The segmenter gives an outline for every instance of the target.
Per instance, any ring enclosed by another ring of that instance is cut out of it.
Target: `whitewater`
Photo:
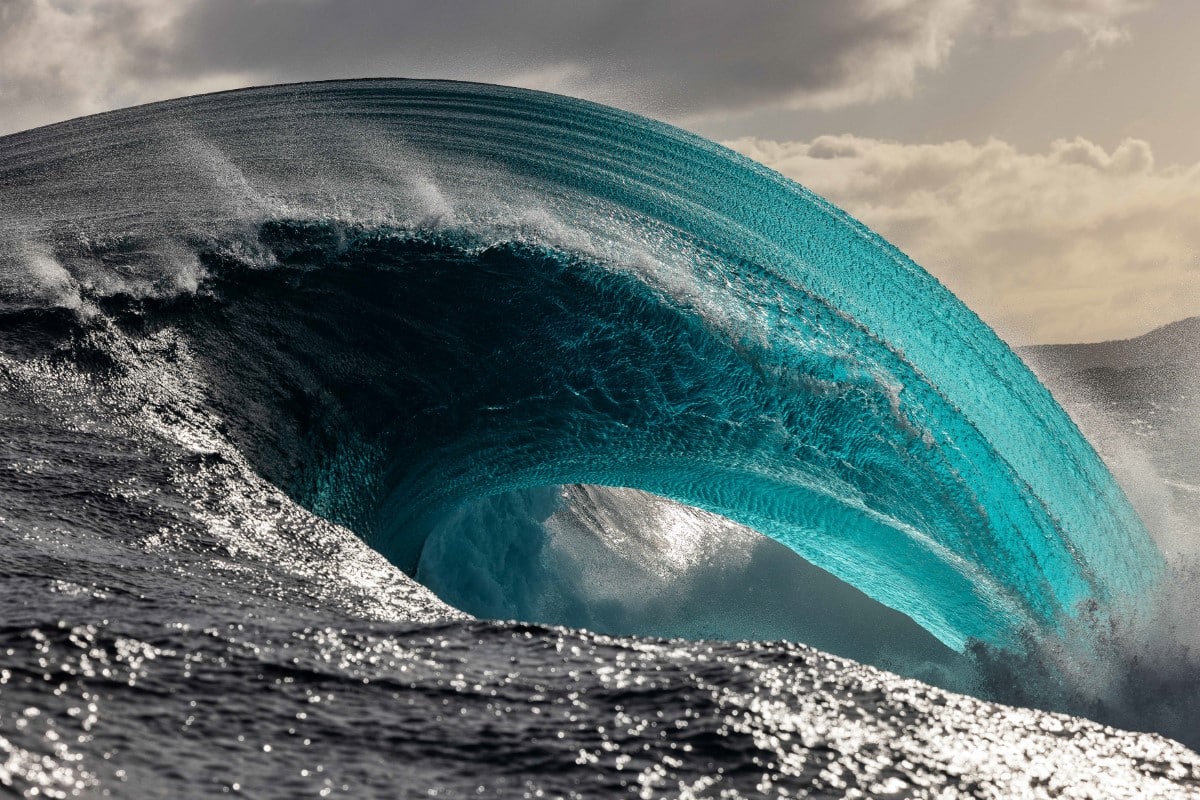
[[[1163,630],[1162,609],[1181,593],[1177,553],[1147,527],[1094,448],[1117,440],[1074,421],[1018,356],[928,273],[846,214],[772,171],[680,129],[588,102],[499,86],[389,80],[288,85],[193,97],[90,117],[0,138],[0,531],[0,785],[30,796],[299,796],[978,797],[1197,796],[1200,774],[1197,746],[1190,662],[1154,660],[1187,642]]]

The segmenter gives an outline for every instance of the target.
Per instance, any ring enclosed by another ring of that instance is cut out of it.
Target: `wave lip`
[[[191,98],[84,119],[0,138],[0,239],[17,243],[1,271],[0,304],[14,312],[43,304],[182,329],[234,438],[262,472],[310,508],[349,525],[397,563],[413,571],[428,538],[468,502],[550,486],[592,484],[638,488],[747,524],[913,619],[956,650],[972,641],[1015,646],[1027,628],[1053,631],[1090,601],[1105,606],[1139,595],[1162,572],[1159,556],[1119,488],[1074,425],[1016,356],[977,317],[903,254],[834,207],[779,175],[698,137],[653,121],[569,98],[500,87],[427,81],[366,81],[283,86]]]

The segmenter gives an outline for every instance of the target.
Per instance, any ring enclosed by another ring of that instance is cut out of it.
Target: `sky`
[[[1192,0],[764,0],[510,0],[0,0],[0,135],[108,109],[201,92],[288,81],[379,76],[440,77],[517,85],[588,98],[668,121],[724,143],[788,175],[867,223],[925,266],[1012,343],[1093,341],[1137,335],[1167,322],[1200,313],[1200,223],[1200,4]]]

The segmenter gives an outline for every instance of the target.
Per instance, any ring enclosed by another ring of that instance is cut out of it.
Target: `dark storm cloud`
[[[973,0],[844,0],[837,2],[690,0],[556,0],[416,2],[412,0],[0,0],[0,132],[154,99],[262,83],[340,77],[391,76],[445,77],[507,83],[572,93],[677,120],[770,107],[834,107],[908,94],[924,72],[942,66],[956,38],[970,34],[1026,35],[1047,30],[1075,29],[1089,45],[1120,39],[1119,21],[1143,0],[1010,0],[1004,4]]]
[[[367,0],[317,2],[217,0],[194,5],[179,21],[179,69],[194,73],[215,64],[238,72],[312,78],[340,75],[411,74],[498,80],[508,78],[602,94],[623,104],[681,114],[745,108],[781,102],[853,102],[906,90],[920,67],[935,67],[949,45],[949,33],[958,27],[960,4],[946,1],[805,3],[777,2],[758,4],[750,14],[744,4],[718,0],[566,3],[548,0],[512,3],[465,0],[438,3]]]

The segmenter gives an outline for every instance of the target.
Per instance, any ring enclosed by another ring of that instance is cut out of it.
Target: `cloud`
[[[213,0],[193,6],[185,25],[193,33],[182,56],[196,68],[211,63],[235,64],[238,68],[321,76],[347,68],[508,80],[520,76],[542,88],[564,88],[674,114],[709,108],[735,109],[766,102],[838,103],[869,99],[910,90],[919,69],[936,67],[944,59],[963,13],[961,0],[852,0],[840,3],[771,3],[756,14],[725,0],[614,0],[610,2],[561,3],[556,0],[529,0],[517,4],[462,0],[440,3],[345,0],[335,3],[268,0],[249,5],[233,0]]]
[[[486,0],[255,0],[4,0],[0,5],[0,133],[113,107],[191,93],[261,83],[341,77],[388,76],[445,77],[516,84],[585,96],[664,118],[681,120],[767,108],[834,107],[912,94],[924,73],[944,67],[959,38],[980,34],[1025,35],[1072,29],[1091,43],[1123,36],[1120,21],[1144,4],[1127,0],[1015,0],[1002,4],[973,0],[845,0],[835,3],[765,2],[750,9],[726,0],[521,0],[515,3]]]
[[[1059,66],[1070,67],[1078,65],[1095,66],[1099,63],[1099,54],[1107,48],[1126,43],[1133,37],[1124,22],[1126,18],[1153,7],[1155,0],[1012,0],[1012,2],[996,5],[991,23],[994,30],[1001,35],[1024,36],[1067,30],[1077,33],[1081,42],[1061,52]]]
[[[1016,0],[1006,4],[997,4],[995,23],[1002,32],[1016,36],[1051,32],[1064,29],[1074,30],[1082,35],[1090,47],[1107,46],[1129,39],[1129,32],[1122,24],[1124,18],[1149,9],[1154,4],[1148,0]]]
[[[1110,150],[1082,138],[1054,141],[1044,152],[1028,153],[995,138],[977,145],[962,140],[922,146],[841,134],[801,142],[780,142],[749,138],[725,143],[803,184],[851,213],[910,254],[1013,343],[1096,340],[1137,335],[1169,319],[1200,314],[1200,166],[1158,168],[1148,143],[1129,138]]]
[[[223,88],[242,79],[217,64],[191,74],[181,74],[174,68],[173,57],[185,4],[165,3],[154,0],[0,0],[0,133],[156,99]]]

